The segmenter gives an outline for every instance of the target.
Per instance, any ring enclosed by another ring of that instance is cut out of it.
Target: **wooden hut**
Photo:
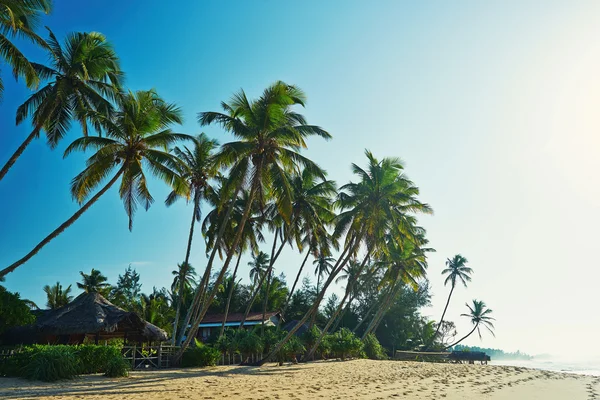
[[[48,344],[75,344],[82,343],[86,337],[97,343],[101,341],[117,338],[122,338],[127,343],[157,342],[166,341],[168,337],[165,331],[144,320],[136,313],[126,311],[112,304],[98,293],[82,293],[70,303],[57,309],[39,312],[34,324],[9,330],[2,337],[4,344],[30,344],[35,343]]]

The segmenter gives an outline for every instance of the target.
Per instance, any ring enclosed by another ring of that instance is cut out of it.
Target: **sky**
[[[216,126],[200,128],[196,120],[197,112],[218,110],[220,103],[242,87],[252,98],[277,79],[300,86],[309,98],[303,113],[311,124],[321,125],[333,135],[333,140],[311,139],[305,154],[327,170],[330,178],[342,185],[353,179],[349,164],[365,165],[365,147],[378,157],[397,156],[406,162],[406,173],[421,188],[421,199],[432,205],[435,215],[419,218],[436,252],[430,256],[428,273],[433,296],[431,306],[422,310],[425,315],[438,320],[449,292],[441,275],[445,260],[460,252],[475,271],[470,287],[456,289],[446,317],[456,322],[461,335],[471,330],[464,303],[481,298],[494,312],[497,336],[470,337],[465,344],[537,353],[565,354],[592,349],[600,329],[597,288],[600,277],[597,254],[600,220],[600,191],[597,174],[600,169],[600,76],[600,3],[593,1],[459,1],[455,2],[361,1],[232,1],[144,2],[59,0],[45,22],[60,38],[72,31],[99,31],[106,35],[120,55],[128,89],[136,90],[154,88],[166,99],[181,105],[186,121],[178,130],[191,134],[206,133],[224,143],[232,138]],[[156,201],[149,211],[137,213],[132,233],[116,190],[111,190],[79,220],[22,267],[7,277],[5,286],[40,304],[46,303],[42,287],[57,281],[75,286],[80,271],[100,269],[113,283],[129,264],[140,272],[144,290],[171,285],[173,269],[184,257],[191,210],[184,202],[168,208],[163,205],[169,188],[153,179],[149,187]],[[52,152],[41,139],[32,144],[0,185],[0,266],[7,266],[28,252],[35,244],[79,208],[69,194],[69,181],[84,167],[85,153],[62,158],[63,149],[80,134],[74,126],[69,136]],[[7,159],[32,129],[27,123],[14,127],[14,112],[30,93],[21,82],[15,83],[3,67],[6,90],[0,108],[0,163]],[[288,247],[275,266],[291,280],[303,258]],[[190,262],[200,270],[205,262],[203,241],[197,236]],[[46,61],[40,51],[24,44],[24,51],[35,61]],[[244,259],[241,273],[247,280],[248,268]]]

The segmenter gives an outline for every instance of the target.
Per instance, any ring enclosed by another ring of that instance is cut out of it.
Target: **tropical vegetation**
[[[16,113],[17,124],[29,121],[33,129],[0,170],[1,181],[34,139],[44,135],[50,148],[67,141],[64,158],[82,151],[88,158],[71,182],[70,195],[80,208],[12,264],[0,269],[0,280],[24,265],[86,213],[106,192],[117,193],[124,207],[130,231],[138,208],[148,210],[155,200],[147,184],[152,177],[167,187],[166,207],[180,200],[190,206],[180,258],[163,267],[172,273],[172,284],[143,293],[140,274],[130,265],[113,285],[99,269],[83,272],[75,287],[86,293],[100,293],[116,305],[139,314],[148,321],[166,330],[180,347],[175,360],[188,365],[212,365],[216,357],[237,354],[246,363],[260,353],[263,362],[330,357],[368,357],[381,359],[399,349],[451,348],[482,327],[493,333],[492,313],[482,301],[475,300],[468,306],[472,330],[458,341],[455,323],[445,318],[457,283],[467,286],[473,272],[461,254],[447,260],[443,273],[450,291],[439,322],[421,316],[420,308],[430,305],[431,295],[428,279],[430,246],[426,231],[419,223],[420,216],[434,213],[431,206],[421,199],[420,188],[407,176],[405,164],[397,157],[379,158],[367,149],[363,160],[350,164],[353,180],[339,187],[317,163],[306,155],[307,144],[332,139],[330,131],[312,123],[300,112],[307,105],[307,96],[298,86],[277,80],[252,99],[242,89],[220,104],[220,111],[201,111],[198,115],[199,126],[218,128],[234,139],[223,144],[203,133],[195,136],[175,131],[184,118],[178,105],[162,98],[156,90],[133,90],[125,88],[119,58],[107,38],[96,32],[75,32],[59,40],[49,28],[45,41],[35,32],[40,15],[52,10],[47,0],[17,2],[0,0],[0,58],[34,91]],[[32,304],[0,286],[0,325],[22,326],[33,321]],[[264,318],[270,311],[278,311],[291,324],[233,332],[225,328],[228,313],[242,314],[242,326],[251,312],[261,312]],[[214,348],[196,342],[199,326],[207,313],[224,313],[220,328],[210,340]],[[58,283],[44,286],[48,308],[60,308],[72,301],[71,287]],[[30,62],[10,40],[22,36],[38,44],[48,56],[47,64]],[[80,357],[63,348],[51,350],[32,349],[40,364],[32,364],[30,376],[47,377],[40,365],[58,358]],[[291,267],[293,282],[289,287],[281,260],[294,253],[303,261]],[[199,235],[206,261],[190,264]],[[115,361],[103,367],[108,373],[122,374],[122,365]],[[238,269],[249,258],[249,284]],[[314,267],[315,286],[306,272],[308,262]],[[65,369],[64,377],[77,371]]]

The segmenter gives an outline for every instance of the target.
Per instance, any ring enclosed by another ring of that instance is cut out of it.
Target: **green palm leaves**
[[[119,94],[123,76],[116,53],[101,33],[73,33],[68,36],[62,45],[49,29],[49,38],[45,44],[50,60],[49,65],[30,63],[36,73],[46,84],[33,94],[18,108],[16,119],[18,125],[31,116],[34,129],[0,171],[0,181],[27,147],[44,130],[49,147],[54,148],[70,129],[72,120],[79,122],[83,135],[88,136],[90,124],[99,133],[103,126],[92,116],[99,115],[110,118],[113,108],[110,100],[115,99]]]
[[[13,38],[26,38],[35,43],[45,46],[43,40],[39,38],[35,32],[41,14],[48,14],[51,10],[51,0],[0,0],[0,57],[9,65],[15,77],[24,77],[28,87],[34,88],[40,83],[40,78],[36,70],[32,64],[11,41]],[[4,86],[0,76],[0,98],[2,97]]]
[[[91,272],[87,274],[80,270],[80,274],[82,278],[82,282],[77,282],[77,287],[87,293],[96,293],[94,292],[102,293],[108,290],[110,286],[107,282],[107,277],[102,274],[99,270],[92,268]]]
[[[58,281],[54,286],[45,285],[42,290],[45,292],[47,297],[47,301],[46,306],[50,309],[55,309],[63,306],[69,303],[74,297],[70,295],[71,289],[71,285],[63,289],[62,285]]]
[[[491,334],[495,336],[493,331],[494,327],[493,323],[491,321],[496,320],[490,316],[493,311],[487,307],[483,301],[477,300],[472,300],[472,306],[467,303],[466,305],[469,310],[469,314],[461,314],[461,316],[467,317],[471,319],[471,323],[476,326],[480,339],[481,337],[480,327],[482,326],[488,330]]]
[[[129,92],[120,96],[117,101],[118,107],[112,118],[101,114],[94,114],[93,120],[105,128],[107,137],[96,137],[90,136],[77,139],[65,149],[65,157],[74,151],[96,150],[96,153],[89,158],[85,170],[74,178],[71,185],[71,192],[74,199],[80,203],[84,202],[89,196],[112,171],[117,170],[117,174],[121,179],[119,193],[129,220],[129,229],[132,229],[134,215],[139,205],[147,210],[154,201],[147,185],[147,173],[163,181],[176,190],[179,195],[186,196],[190,193],[187,183],[178,173],[182,168],[180,160],[168,151],[169,146],[181,140],[191,139],[188,135],[173,133],[168,126],[174,123],[182,123],[181,111],[174,105],[166,102],[153,90],[148,91]]]
[[[446,285],[450,283],[453,288],[459,280],[462,283],[464,287],[467,287],[467,282],[472,281],[470,276],[473,272],[471,268],[466,266],[468,262],[466,258],[459,254],[450,259],[447,259],[446,264],[447,268],[442,271],[442,274],[447,275],[444,284]]]

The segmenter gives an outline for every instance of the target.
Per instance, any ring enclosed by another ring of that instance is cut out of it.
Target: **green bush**
[[[333,334],[329,335],[328,339],[330,343],[332,352],[343,360],[347,357],[363,357],[363,342],[357,337],[347,328],[343,328]]]
[[[277,359],[279,363],[279,365],[283,365],[284,362],[287,361],[297,362],[296,355],[302,353],[306,350],[304,346],[298,337],[292,336],[289,341],[284,344],[279,351],[277,355]]]
[[[81,374],[89,374],[105,372],[111,362],[116,362],[113,360],[122,360],[121,349],[115,346],[85,345],[77,346],[77,355],[81,362]]]
[[[363,349],[365,353],[368,358],[376,360],[380,360],[387,359],[387,356],[385,350],[381,345],[378,340],[374,333],[369,333],[363,341]]]
[[[19,376],[29,379],[45,381],[49,382],[66,379],[71,379],[75,377],[80,373],[81,367],[81,363],[77,355],[76,348],[72,346],[59,345],[53,346],[48,345],[42,346],[35,345],[25,351],[23,355],[24,359],[23,365],[19,367]]]
[[[195,340],[196,346],[188,349],[184,354],[182,360],[182,367],[199,367],[212,366],[216,365],[218,361],[221,356],[221,353],[218,349],[205,345],[197,340]]]
[[[262,353],[264,344],[262,340],[255,332],[242,329],[236,331],[234,338],[234,346],[235,350],[242,354],[242,357],[246,360],[253,354],[257,354]]]
[[[104,371],[105,376],[114,378],[119,377],[127,377],[129,374],[130,364],[119,354],[119,358],[113,358],[108,361]]]

